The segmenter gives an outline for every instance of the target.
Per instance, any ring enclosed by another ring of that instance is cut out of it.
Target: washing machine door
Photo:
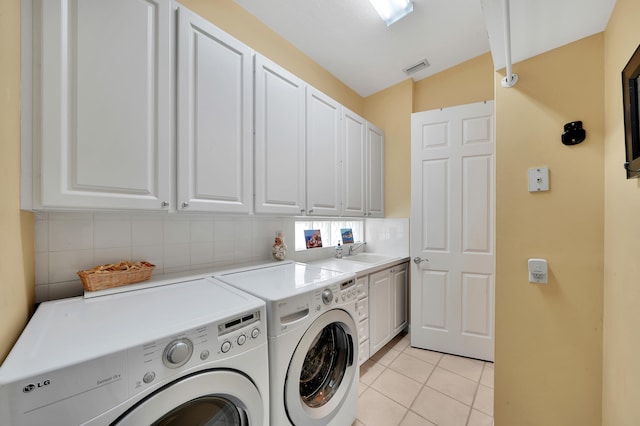
[[[236,372],[225,370],[216,370],[193,374],[178,380],[160,389],[143,400],[114,422],[112,426],[135,426],[144,425],[161,426],[206,425],[228,426],[262,425],[267,424],[260,393],[253,383],[246,377]]]
[[[329,424],[342,408],[349,395],[357,393],[354,383],[358,371],[357,338],[357,330],[355,322],[348,313],[340,309],[334,309],[324,313],[315,320],[302,337],[291,359],[285,384],[285,407],[290,420],[294,425],[317,426]],[[356,411],[358,407],[351,407]]]

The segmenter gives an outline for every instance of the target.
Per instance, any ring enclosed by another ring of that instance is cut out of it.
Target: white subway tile
[[[75,213],[70,213],[66,214],[60,213],[51,213],[48,228],[49,251],[62,251],[88,249],[93,248],[93,227],[91,214]]]
[[[131,216],[122,214],[99,214],[94,216],[94,221],[93,225],[94,231],[94,248],[107,248],[129,246],[131,245],[131,237],[132,233]]]
[[[86,250],[60,251],[49,253],[49,284],[79,279],[77,272],[95,266],[93,255],[93,250],[90,249]]]
[[[132,215],[132,231],[131,242],[133,246],[161,245],[163,242],[163,217],[159,215]]]
[[[188,244],[190,237],[190,223],[188,217],[182,217],[176,218],[170,217],[166,217],[164,221],[163,237],[165,246],[179,244]]]

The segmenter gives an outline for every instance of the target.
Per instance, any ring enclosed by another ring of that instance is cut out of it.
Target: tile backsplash
[[[288,245],[287,258],[299,261],[308,261],[333,255],[333,248],[326,248],[294,252],[294,227],[296,218],[290,217],[283,218],[250,216],[227,216],[196,214],[61,212],[37,212],[35,227],[35,256],[36,302],[81,295],[84,290],[76,272],[99,264],[112,263],[124,260],[146,260],[156,265],[154,275],[208,268],[217,268],[243,263],[272,260],[271,249],[276,231],[283,231]],[[367,250],[408,255],[408,219],[368,219],[365,224]]]

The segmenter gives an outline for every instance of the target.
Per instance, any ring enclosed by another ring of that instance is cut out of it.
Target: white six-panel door
[[[493,102],[485,102],[412,114],[411,189],[411,255],[414,260],[411,273],[411,346],[492,361],[494,356],[494,286],[495,282],[494,137]]]

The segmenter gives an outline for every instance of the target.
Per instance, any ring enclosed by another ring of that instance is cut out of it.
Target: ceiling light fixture
[[[407,15],[413,11],[413,3],[409,0],[369,0],[383,21],[389,26]]]

